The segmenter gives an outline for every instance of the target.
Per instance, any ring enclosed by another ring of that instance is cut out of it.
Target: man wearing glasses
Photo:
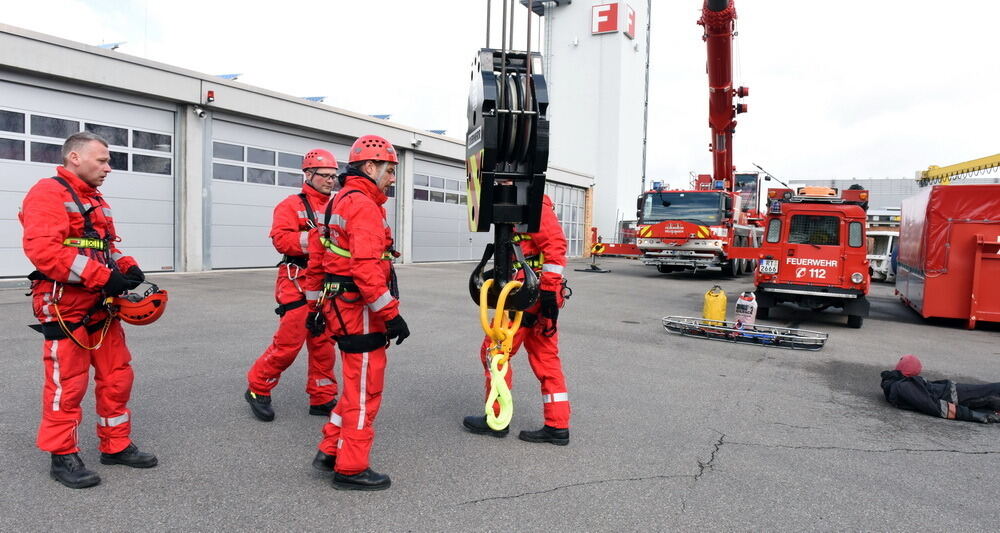
[[[279,325],[271,343],[247,373],[248,385],[245,396],[253,415],[261,421],[272,421],[275,415],[271,402],[270,392],[277,384],[283,371],[292,364],[305,343],[308,351],[308,366],[306,391],[310,398],[309,415],[328,416],[336,404],[337,384],[333,371],[335,358],[333,341],[322,326],[307,329],[308,306],[306,300],[315,300],[316,296],[309,297],[302,287],[308,260],[308,234],[317,224],[317,214],[329,200],[334,187],[338,165],[336,159],[328,150],[316,149],[307,153],[303,159],[304,184],[300,193],[289,196],[274,208],[271,236],[274,247],[283,255],[278,267],[275,295],[278,306],[275,312],[280,316]]]

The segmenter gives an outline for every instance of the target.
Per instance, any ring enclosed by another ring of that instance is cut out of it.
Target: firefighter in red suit
[[[516,333],[512,344],[511,357],[524,345],[532,371],[540,382],[543,407],[544,427],[535,431],[520,431],[519,439],[530,442],[544,442],[566,446],[569,442],[570,405],[565,379],[558,354],[558,338],[557,321],[559,310],[563,304],[563,271],[566,264],[567,242],[550,197],[544,196],[539,231],[534,233],[516,233],[513,240],[519,244],[529,266],[540,276],[540,300],[524,312],[521,326]],[[509,427],[497,432],[487,425],[485,415],[464,417],[463,426],[472,433],[506,437]],[[490,375],[487,359],[488,350],[492,343],[488,335],[483,342],[480,353],[486,376],[486,394],[490,388]],[[506,375],[507,386],[512,387],[513,369],[511,365]],[[495,414],[499,414],[499,404],[494,404]]]
[[[80,132],[69,137],[62,146],[63,166],[58,167],[56,177],[42,179],[27,192],[19,216],[23,229],[23,251],[36,269],[30,276],[34,314],[41,324],[33,327],[44,334],[42,354],[45,378],[42,393],[42,416],[37,438],[38,448],[51,453],[51,477],[71,488],[83,488],[100,484],[100,476],[86,468],[79,456],[77,429],[82,419],[81,402],[88,387],[90,366],[94,368],[97,426],[102,463],[149,469],[158,463],[155,455],[139,451],[130,439],[132,414],[127,406],[133,381],[131,357],[119,319],[109,315],[104,300],[134,288],[144,281],[144,275],[134,259],[118,251],[111,209],[98,190],[111,170],[108,143],[96,134]]]
[[[248,387],[244,395],[254,416],[261,421],[273,421],[274,415],[270,393],[277,384],[283,371],[293,363],[303,345],[307,345],[308,363],[306,391],[310,399],[309,414],[328,417],[336,403],[337,385],[333,370],[335,363],[334,345],[329,335],[321,333],[314,335],[307,332],[306,321],[309,310],[306,301],[316,299],[316,295],[308,296],[302,287],[308,260],[308,231],[317,225],[317,215],[329,200],[335,183],[338,166],[336,159],[328,150],[316,149],[306,154],[302,162],[304,182],[301,192],[288,197],[275,207],[270,235],[275,249],[284,256],[278,266],[275,296],[278,305],[279,325],[271,344],[255,362],[247,373]]]
[[[409,330],[399,311],[399,303],[392,263],[394,257],[393,240],[382,204],[387,201],[386,191],[395,183],[395,173],[398,160],[396,151],[388,141],[378,136],[366,135],[357,139],[350,150],[348,170],[340,176],[342,188],[336,197],[324,208],[317,231],[311,233],[307,290],[321,291],[310,320],[311,327],[319,330],[323,321],[336,340],[342,360],[342,377],[341,398],[323,429],[323,437],[313,462],[315,469],[334,472],[332,485],[342,490],[380,490],[390,487],[390,478],[369,468],[369,456],[374,436],[373,424],[381,404],[387,348],[391,339],[396,339],[397,345],[409,336]]]

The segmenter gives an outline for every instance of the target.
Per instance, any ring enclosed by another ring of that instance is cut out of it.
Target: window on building
[[[141,154],[132,154],[132,172],[139,172],[168,175],[171,175],[171,159],[163,157],[150,156]]]
[[[113,170],[128,171],[128,159],[129,161],[128,153],[123,152],[111,151],[109,164]]]
[[[243,180],[243,167],[218,163],[213,163],[213,179],[242,182]]]
[[[436,191],[429,191],[430,201],[435,202],[444,202],[444,193]]]
[[[247,149],[247,162],[265,165],[275,165],[275,152],[273,151],[249,147]]]
[[[85,131],[97,134],[106,140],[110,145],[128,147],[128,129],[90,123],[85,123]]]
[[[215,158],[236,161],[244,161],[244,151],[242,146],[218,142],[213,142],[213,155]]]
[[[278,154],[278,166],[286,168],[300,169],[303,161],[303,156],[282,152]]]
[[[58,164],[62,164],[61,145],[36,142],[31,142],[30,154],[32,162]]]
[[[414,200],[422,200],[426,201],[429,200],[429,191],[422,189],[414,189]]]
[[[0,138],[0,159],[24,161],[25,157],[25,141],[21,140],[9,139]]]
[[[253,183],[273,185],[275,184],[275,171],[271,170],[251,167],[247,167],[246,175],[248,183]]]
[[[172,143],[171,136],[163,134],[133,130],[132,141],[132,147],[140,149],[167,152],[171,152]]]
[[[449,193],[448,192],[445,196],[445,203],[455,204],[459,204],[458,196],[457,194]]]
[[[414,185],[419,186],[428,186],[428,176],[419,174],[414,174]]]
[[[433,188],[437,188],[442,189],[444,188],[444,178],[436,177],[430,176],[428,185]]]
[[[76,121],[38,115],[31,115],[31,134],[34,135],[64,139],[75,133],[80,132],[80,123]]]
[[[0,131],[19,133],[24,133],[25,122],[23,113],[11,111],[0,110]]]
[[[300,187],[303,182],[303,176],[301,173],[279,172],[277,177],[279,186],[292,187]]]

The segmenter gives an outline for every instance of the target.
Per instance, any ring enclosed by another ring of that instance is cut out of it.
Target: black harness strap
[[[99,238],[104,239],[95,229],[90,219],[90,214],[98,205],[92,205],[90,209],[85,209],[80,199],[71,185],[61,177],[57,176],[51,177],[63,186],[69,193],[76,204],[83,218],[84,226],[84,233],[83,237],[92,238]]]
[[[298,308],[306,305],[307,301],[304,297],[302,299],[288,303],[279,305],[274,311],[279,317],[283,317],[287,312]]]
[[[299,193],[298,195],[302,201],[308,218],[314,228],[318,223],[317,218],[309,202],[305,193]]]
[[[332,216],[332,211],[334,202],[339,202],[341,199],[354,193],[361,193],[362,191],[358,189],[353,189],[340,194],[338,194],[334,201],[328,202],[325,211],[324,226],[328,227]]]

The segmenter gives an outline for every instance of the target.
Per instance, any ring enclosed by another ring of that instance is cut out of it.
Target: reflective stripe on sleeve
[[[108,218],[112,218],[112,210],[107,207],[102,208],[102,209],[104,216]]]
[[[385,307],[391,303],[394,299],[390,293],[388,289],[373,302],[367,305],[373,312],[377,312]]]
[[[555,264],[542,264],[542,272],[550,272],[562,275],[564,268],[563,266]]]
[[[296,213],[299,218],[308,219],[308,214],[304,211],[297,211]]]
[[[68,281],[72,283],[77,283],[82,281],[82,274],[86,267],[89,260],[88,256],[81,255],[77,255],[70,268],[70,274],[68,277]]]
[[[300,239],[299,239],[302,252],[305,254],[308,254],[308,232],[302,231],[300,234]]]
[[[568,401],[568,392],[560,392],[562,393],[544,394],[543,397],[543,403],[566,402]]]
[[[343,218],[338,214],[334,213],[330,215],[330,220],[329,224],[331,225],[335,224],[340,226],[346,230],[346,224]]]
[[[318,299],[320,295],[321,291],[315,290],[317,291],[305,291],[305,296],[307,300],[318,300]]]
[[[98,425],[104,427],[114,427],[125,423],[129,421],[129,416],[128,412],[123,414],[115,417],[98,417]]]
[[[335,412],[331,412],[330,419],[330,423],[338,427],[342,427],[342,419],[341,415],[340,415]]]

